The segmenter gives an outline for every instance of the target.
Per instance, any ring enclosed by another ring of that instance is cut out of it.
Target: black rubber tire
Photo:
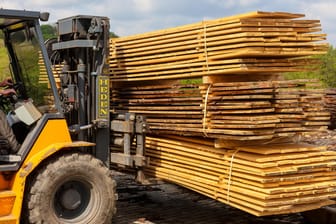
[[[112,176],[112,172],[99,160],[90,155],[77,153],[71,153],[57,158],[51,161],[45,166],[40,169],[34,179],[28,187],[26,194],[24,210],[25,219],[30,223],[70,223],[83,224],[112,223],[112,218],[116,211],[116,184]]]

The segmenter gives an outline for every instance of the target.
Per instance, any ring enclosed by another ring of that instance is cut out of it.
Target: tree
[[[332,87],[335,88],[336,86],[336,49],[331,46],[330,47],[326,55],[321,56],[321,62],[322,60],[321,66],[319,70],[321,79],[328,87]]]
[[[51,38],[55,38],[57,37],[57,33],[56,26],[48,24],[46,25],[41,25],[41,30],[45,41],[46,40],[51,39]]]
[[[111,31],[110,34],[111,39],[112,38],[115,38],[120,37],[118,35]]]
[[[330,46],[326,54],[315,56],[311,56],[314,58],[319,62],[316,64],[311,64],[307,71],[299,72],[293,72],[285,74],[286,79],[318,79],[326,86],[324,87],[329,87],[336,88],[336,49],[331,46]]]
[[[46,40],[53,38],[56,38],[57,36],[57,30],[55,25],[45,24],[47,25],[41,25],[41,30],[45,41]],[[111,31],[110,32],[110,36],[111,38],[115,38],[119,37],[118,35]]]

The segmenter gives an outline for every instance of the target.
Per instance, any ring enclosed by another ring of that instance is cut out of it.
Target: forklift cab
[[[18,142],[22,146],[17,155],[0,155],[0,164],[4,164],[17,163],[16,168],[18,168],[19,163],[22,159],[25,149],[23,149],[25,140],[30,132],[35,128],[36,122],[42,118],[42,113],[53,108],[49,105],[54,105],[54,102],[58,102],[58,95],[53,95],[51,91],[57,88],[48,88],[48,85],[55,85],[53,77],[50,69],[48,55],[44,43],[40,27],[39,20],[44,21],[48,20],[49,14],[29,11],[24,11],[0,9],[0,43],[1,51],[8,55],[8,61],[5,56],[2,63],[0,78],[11,77],[16,95],[0,96],[0,109],[7,114],[7,119],[15,135]],[[48,77],[52,79],[48,84],[40,82],[39,78],[41,69],[46,70]],[[51,99],[53,102],[48,105],[47,101]],[[7,142],[3,139],[2,143]],[[43,108],[43,112],[42,110],[36,108]]]
[[[28,223],[104,223],[110,222],[115,211],[115,182],[109,169],[102,161],[92,155],[96,148],[107,153],[110,151],[107,143],[102,147],[97,147],[98,144],[78,138],[76,139],[71,135],[66,116],[61,103],[58,89],[52,72],[52,68],[39,24],[39,20],[46,21],[49,14],[31,11],[0,9],[0,40],[3,39],[3,47],[7,49],[9,69],[17,95],[6,99],[2,109],[9,114],[11,124],[17,139],[21,144],[19,151],[14,155],[0,156],[0,224],[27,222]],[[81,51],[86,52],[86,48],[93,49],[96,56],[103,49],[95,45],[93,40],[67,40],[61,40],[57,49],[66,52],[70,50],[68,43],[80,44]],[[109,128],[109,119],[105,120],[106,127],[100,128],[101,120],[95,120],[98,125],[86,131],[96,132],[103,131],[97,138],[108,142]],[[39,77],[42,68],[49,78],[46,83],[39,82]],[[45,113],[35,109],[46,105],[53,105]],[[30,122],[26,123],[22,122],[22,116],[26,119],[30,117]],[[99,74],[92,75],[89,72],[90,78],[95,79]],[[83,68],[78,76],[84,77]],[[79,130],[87,126],[80,123]],[[73,70],[66,73],[76,76]],[[63,97],[69,88],[64,88]],[[99,55],[103,62],[107,59]],[[86,111],[78,110],[80,115]],[[107,78],[102,84],[109,83]],[[98,28],[94,33],[101,32]],[[75,57],[77,50],[73,50]],[[71,81],[68,86],[74,85]],[[72,104],[67,104],[70,109]],[[105,39],[107,44],[109,39]],[[105,158],[109,158],[104,154]]]

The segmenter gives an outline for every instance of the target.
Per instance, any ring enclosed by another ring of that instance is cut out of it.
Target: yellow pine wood
[[[240,146],[253,145],[257,145],[270,144],[270,143],[274,144],[285,143],[285,144],[294,142],[296,140],[292,138],[275,138],[270,141],[271,140],[258,140],[248,141],[232,140],[227,139],[217,138],[216,140],[215,138],[214,144],[215,148],[222,149],[231,149]]]
[[[278,27],[288,27],[292,28],[286,30],[293,30],[293,28],[291,27],[296,27],[300,26],[301,28],[308,27],[320,27],[320,23],[313,23],[313,21],[305,21],[308,23],[304,24],[301,20],[295,21],[291,21],[286,25],[280,23],[280,19],[272,21],[278,21],[272,23],[269,18],[261,22],[253,22],[256,20],[250,19],[246,20],[240,19],[241,20],[232,21],[228,23],[221,24],[221,23],[216,24],[214,27],[210,27],[203,23],[203,26],[199,26],[198,29],[190,31],[186,29],[179,33],[165,34],[158,37],[153,35],[154,37],[150,36],[145,39],[141,39],[135,38],[131,41],[126,41],[128,46],[139,47],[148,45],[163,44],[172,39],[175,39],[179,41],[184,40],[189,37],[193,35],[197,34],[201,36],[206,30],[207,36],[211,36],[211,31],[222,30],[227,30],[231,28],[242,26],[259,27],[265,26]],[[123,38],[117,38],[113,44],[122,46],[125,43]],[[308,32],[312,30],[304,29]],[[294,29],[297,33],[298,28]],[[266,20],[267,24],[264,24]],[[202,33],[202,28],[204,30]]]
[[[223,154],[224,151],[220,149],[213,148],[213,143],[206,139],[203,140],[198,138],[197,139],[191,138],[182,137],[178,136],[174,136],[168,135],[168,136],[164,138],[160,138],[148,137],[146,139],[146,143],[150,143],[153,142],[153,144],[157,144],[160,142],[164,144],[166,144],[166,146],[173,145],[174,145],[173,149],[177,149],[174,147],[178,147],[178,149],[189,150],[195,150],[196,148],[196,151],[188,151],[191,153],[197,153],[195,154],[201,153],[202,155],[206,155],[207,159],[208,158],[214,157],[220,159],[223,157],[217,155]]]
[[[325,168],[314,169],[314,172],[300,173],[291,174],[275,176],[271,176],[267,177],[251,174],[238,170],[232,173],[231,179],[235,181],[244,183],[249,185],[267,189],[277,187],[283,187],[287,185],[290,185],[302,183],[308,183],[328,181],[336,180],[332,177],[333,171],[331,169]],[[326,172],[325,176],[321,175],[321,172]]]
[[[215,109],[219,109],[223,110],[228,109],[246,109],[255,108],[270,107],[272,106],[270,102],[266,101],[255,101],[251,102],[229,102],[217,103],[219,102],[213,103],[209,103],[207,107],[208,110]],[[204,108],[205,105],[200,105]]]
[[[292,158],[285,160],[276,161],[260,163],[255,162],[251,162],[245,159],[239,159],[242,157],[237,156],[234,161],[235,161],[235,164],[240,164],[244,166],[248,166],[252,168],[254,167],[263,169],[275,167],[279,167],[280,169],[284,167],[288,167],[288,165],[292,165],[299,166],[299,168],[305,164],[309,164],[309,167],[311,167],[313,163],[324,162],[328,163],[330,161],[336,159],[336,154],[328,156],[321,157],[319,156],[302,159],[295,158]],[[222,162],[227,165],[231,160],[230,154],[229,153],[224,156],[223,157],[221,162]],[[174,151],[170,150],[169,154],[165,156],[168,156],[174,153]],[[187,153],[182,156],[188,157],[188,153]],[[163,157],[165,155],[164,152],[161,152]],[[197,159],[204,160],[205,158],[201,159],[199,158],[195,158]],[[149,148],[151,148],[151,145],[148,145]],[[160,147],[155,149],[160,150]],[[162,144],[158,144],[159,147]],[[150,153],[154,153],[156,152],[152,152]]]
[[[331,176],[334,172],[329,172],[329,176],[321,177],[317,173],[309,174],[304,174],[290,175],[282,176],[278,178],[274,178],[264,177],[262,178],[258,176],[252,176],[247,174],[241,173],[238,171],[232,174],[231,180],[232,184],[236,184],[241,183],[246,187],[251,189],[258,188],[258,191],[271,194],[274,193],[291,192],[295,191],[296,185],[301,186],[307,186],[310,184],[320,183],[324,182],[328,183],[331,180],[334,184],[335,179]],[[218,175],[219,180],[224,180],[224,179],[228,180],[228,175]],[[175,174],[175,169],[171,170],[168,169],[167,173],[168,172],[172,173],[173,177]],[[179,162],[178,165],[183,167],[183,163]],[[155,170],[159,169],[162,166],[156,166]],[[291,189],[293,187],[292,191],[287,188]],[[190,166],[187,168],[190,169]]]
[[[275,111],[275,109],[273,108],[265,108],[261,109],[255,108],[248,110],[250,109],[246,109],[234,110],[235,109],[227,110],[220,110],[221,109],[223,109],[219,106],[216,110],[211,110],[211,108],[209,108],[208,115],[210,116],[216,114],[247,114],[264,113],[270,113]],[[250,97],[246,98],[238,98],[241,99],[254,99]],[[221,99],[227,99],[225,98],[227,97],[223,98]],[[231,99],[230,97],[229,99]]]
[[[283,193],[281,194],[276,194],[274,193],[271,195],[247,189],[245,185],[242,187],[238,187],[233,184],[230,187],[230,192],[232,195],[236,195],[241,198],[239,194],[250,196],[247,199],[253,198],[254,203],[264,206],[274,206],[293,203],[289,200],[295,200],[295,203],[298,203],[299,200],[306,200],[308,199],[301,196],[306,196],[313,195],[318,193],[319,195],[327,193],[333,192],[333,188],[336,184],[335,180],[323,184],[317,185],[319,184],[304,185],[303,184],[304,188],[298,187],[299,186],[292,187],[292,193],[287,193],[288,189],[284,190],[284,188],[280,188]],[[197,170],[190,171],[189,167],[183,167],[185,168],[177,167],[174,169],[174,164],[168,162],[164,164],[168,170],[174,170],[171,172],[173,175],[177,171],[176,175],[184,175],[184,177],[190,179],[188,180],[193,180],[194,176],[188,176],[188,174],[192,174],[194,171],[198,174]],[[220,192],[220,191],[226,195],[228,187],[228,185],[221,181],[215,186],[220,189],[215,191]],[[216,184],[206,179],[198,178],[196,180],[204,184]],[[265,202],[256,200],[256,199],[267,200],[273,199],[271,202],[267,202],[268,205],[265,204]],[[281,199],[276,202],[274,199]],[[308,200],[312,200],[311,196]],[[207,177],[204,174],[203,177]],[[298,200],[297,196],[300,196]],[[330,195],[327,197],[331,197]]]
[[[159,168],[155,168],[155,174],[164,178],[179,184],[190,188],[194,190],[207,195],[207,196],[212,197],[225,203],[228,203],[228,201],[223,199],[223,198],[227,199],[227,196],[225,195],[221,197],[221,194],[217,193],[214,197],[212,194],[213,188],[203,184],[202,182],[191,182],[192,178],[186,174],[176,173],[170,173],[170,168],[166,169]],[[236,198],[231,195],[232,191],[230,194],[230,205],[244,210],[251,213],[251,214],[255,214],[249,209],[243,209],[242,204],[250,208],[252,207],[257,210],[262,211],[268,210],[268,213],[255,213],[261,215],[269,214],[268,215],[272,214],[276,214],[289,213],[285,210],[285,207],[291,207],[292,205],[283,206],[280,208],[267,208],[253,204],[253,203],[241,200],[242,196],[238,194],[238,198]],[[167,176],[161,173],[165,171],[169,173]],[[251,201],[251,197],[243,198]],[[238,202],[238,204],[233,205],[232,202]],[[313,204],[310,200],[309,202],[310,205]],[[202,179],[197,178],[198,181]],[[254,200],[254,202],[260,202],[255,200]],[[212,190],[207,190],[210,188]],[[333,195],[328,195],[331,197]],[[323,197],[328,197],[327,195]]]
[[[158,36],[163,35],[167,35],[170,33],[176,33],[180,31],[188,30],[193,29],[200,26],[203,27],[204,25],[208,26],[212,26],[212,24],[225,23],[230,23],[227,21],[237,21],[237,19],[252,18],[279,18],[294,19],[299,18],[304,16],[305,15],[301,14],[279,13],[273,12],[250,12],[248,13],[231,16],[208,21],[203,21],[198,23],[190,24],[173,28],[166,29],[164,30],[154,31],[142,34],[134,35],[128,37],[124,37],[123,40],[132,40],[137,39],[139,40],[144,38]]]
[[[215,148],[211,146],[214,142],[206,141],[203,149],[200,139],[172,136],[168,138],[149,138],[149,153],[152,158],[151,165],[145,169],[150,174],[171,181],[248,212],[252,214],[259,215],[282,214],[294,211],[303,211],[307,209],[317,208],[322,205],[332,203],[329,199],[335,196],[334,189],[336,182],[333,177],[335,172],[331,169],[330,165],[335,166],[328,162],[336,153],[325,151],[326,147],[321,147],[304,144],[280,144],[264,146],[272,149],[278,154],[271,154],[273,160],[278,160],[278,164],[287,164],[291,153],[294,160],[302,158],[301,162],[311,163],[306,165],[294,164],[296,171],[286,173],[284,168],[275,176],[264,176],[260,175],[260,170],[255,170],[248,166],[247,171],[241,167],[235,169],[236,163],[233,164],[231,180],[229,185],[229,169],[230,161],[227,161],[232,152]],[[257,156],[254,151],[249,153],[244,152],[245,157],[249,158],[249,154],[253,155],[250,160],[255,161]],[[240,148],[249,151],[255,146],[246,146]],[[221,164],[210,159],[216,156],[218,161],[223,160]],[[315,163],[315,159],[323,161],[323,164]],[[263,153],[258,155],[262,158],[268,157]],[[321,158],[317,156],[320,150],[322,150]],[[299,152],[290,152],[296,148]],[[304,156],[299,156],[305,152],[308,153]],[[209,153],[214,155],[209,157]],[[261,169],[264,171],[268,169]]]
[[[297,151],[293,152],[281,153],[270,154],[264,155],[260,154],[250,153],[244,151],[240,151],[240,152],[236,154],[236,157],[258,163],[271,162],[275,162],[281,160],[281,161],[288,160],[294,160],[304,158],[317,157],[321,156],[321,158],[326,158],[329,156],[336,156],[336,152],[332,151],[324,151],[318,150],[320,151],[315,151],[309,150],[311,151],[305,151],[305,152],[297,150]],[[234,153],[230,150],[227,154],[231,155]]]
[[[285,144],[276,144],[266,145],[268,144],[261,145],[241,146],[235,148],[241,151],[254,153],[261,154],[265,155],[282,153],[282,154],[286,153],[297,152],[321,151],[325,151],[327,150],[327,146],[320,146],[312,145],[305,143],[289,143]]]
[[[314,43],[314,39],[325,39],[325,34],[313,34],[321,29],[318,20],[295,20],[288,13],[284,18],[277,13],[254,12],[248,14],[197,23],[179,27],[116,39],[111,42],[111,67],[118,68],[110,71],[114,73],[110,78],[115,81],[125,81],[129,80],[140,81],[162,79],[175,79],[205,76],[207,75],[246,74],[246,69],[251,73],[267,73],[297,71],[304,68],[295,68],[309,63],[290,62],[286,66],[280,62],[273,62],[273,65],[262,62],[257,62],[251,67],[241,67],[235,70],[231,67],[216,67],[216,60],[223,65],[227,59],[243,57],[284,57],[282,58],[305,56],[324,53],[327,49],[327,45],[323,43]],[[184,69],[186,65],[194,67],[196,71]],[[283,70],[276,67],[281,65]],[[167,74],[166,69],[172,70]],[[223,69],[228,71],[215,71]],[[202,70],[196,67],[200,65]],[[287,37],[290,41],[285,41]]]
[[[297,133],[304,133],[308,131],[314,131],[315,127],[321,128],[327,125],[328,113],[322,116],[318,119],[317,113],[325,113],[323,108],[314,101],[321,102],[321,90],[305,90],[311,86],[316,86],[316,81],[312,80],[298,80],[296,81],[240,82],[215,83],[208,89],[208,85],[200,85],[198,90],[198,85],[176,85],[172,86],[166,85],[151,85],[139,87],[126,87],[119,91],[114,90],[114,97],[112,102],[123,103],[113,108],[118,111],[142,113],[156,119],[149,127],[153,130],[168,133],[169,129],[172,133],[194,132],[198,136],[202,135],[210,137],[229,139],[238,139],[242,136],[246,137],[240,140],[257,139],[269,139],[271,134],[275,137],[293,136]],[[206,118],[189,124],[187,120],[181,120],[182,116],[186,118],[188,115]],[[172,121],[160,123],[158,117],[166,118],[169,116]],[[194,96],[201,95],[209,94],[206,101]],[[314,123],[308,119],[314,117]],[[177,125],[173,126],[175,118]],[[266,128],[270,130],[255,130]],[[300,98],[305,102],[299,103]],[[162,111],[169,111],[163,115]],[[119,100],[118,95],[124,98]],[[261,116],[255,115],[262,112]],[[271,104],[271,98],[275,104]],[[264,116],[268,114],[272,117]],[[219,134],[222,129],[222,135]],[[251,101],[246,102],[247,99]],[[314,107],[314,109],[308,109]]]
[[[268,128],[275,128],[276,126],[276,124],[242,124],[238,125],[240,124],[214,124],[213,122],[210,124],[208,124],[208,128],[213,129],[251,129]]]
[[[246,188],[272,196],[274,194],[280,194],[284,193],[289,196],[293,196],[293,194],[299,194],[303,191],[307,191],[312,190],[319,188],[319,182],[322,185],[327,187],[334,186],[335,182],[335,178],[333,178],[334,172],[330,172],[328,177],[321,174],[321,176],[317,176],[315,172],[314,174],[302,175],[298,175],[288,176],[280,178],[264,179],[260,180],[248,179],[244,179],[245,175],[237,173],[231,177],[231,184]],[[227,176],[225,180],[228,180]]]
[[[137,52],[144,54],[149,54],[153,53],[155,49],[161,49],[163,53],[169,49],[174,49],[179,50],[182,48],[176,48],[179,46],[185,45],[185,47],[192,48],[196,46],[198,47],[208,47],[222,45],[227,45],[231,48],[237,47],[239,43],[246,43],[243,45],[255,46],[253,45],[262,46],[278,46],[287,47],[291,46],[296,47],[302,46],[303,47],[307,47],[322,46],[322,44],[317,44],[309,42],[292,42],[284,43],[279,41],[279,39],[268,39],[261,37],[254,36],[249,38],[247,33],[247,37],[233,38],[231,36],[231,31],[224,28],[222,29],[226,31],[217,32],[214,37],[208,37],[209,34],[207,33],[206,41],[206,46],[204,46],[205,44],[202,40],[203,37],[199,35],[196,36],[190,40],[184,38],[184,40],[178,39],[165,44],[152,42],[148,43],[148,46],[129,46],[125,49],[121,48],[119,53],[118,48],[112,45],[112,55],[117,55],[119,54],[126,55]],[[228,37],[218,37],[218,35],[225,35],[230,34]],[[243,29],[239,29],[235,31],[239,33],[244,31]],[[206,50],[211,51],[211,47]],[[272,34],[275,35],[275,33]]]
[[[274,171],[276,172],[280,170],[283,172],[287,172],[286,170],[290,170],[288,172],[292,172],[292,170],[296,170],[309,169],[313,169],[316,167],[325,167],[330,165],[334,166],[333,160],[335,159],[336,153],[331,152],[321,153],[323,157],[318,156],[314,157],[314,153],[307,155],[311,155],[309,158],[293,156],[292,160],[287,157],[282,157],[277,154],[273,155],[273,160],[268,162],[260,163],[260,159],[258,163],[252,161],[250,162],[245,159],[239,159],[244,157],[236,156],[234,160],[235,161],[234,165],[239,164],[238,166],[244,170],[255,171],[254,173],[260,175],[273,175]],[[221,160],[227,164],[231,161],[231,156],[235,153],[229,151],[225,154],[221,150],[211,149],[212,151],[217,153],[215,155],[220,155]],[[164,149],[169,149],[176,141],[167,139],[167,140],[161,142],[156,142],[155,146],[161,147]],[[193,156],[196,152],[183,146],[181,146],[174,146],[169,153],[174,153],[175,147],[176,147],[180,150],[175,153],[179,153],[185,150],[189,150],[188,153],[192,153]],[[273,147],[278,148],[282,146],[284,147],[289,146],[293,146],[293,144],[280,144]],[[306,150],[308,149],[301,145],[296,146],[301,149]],[[190,147],[196,147],[192,143],[184,144]],[[242,151],[243,155],[247,156],[250,155]],[[257,154],[252,154],[252,157],[257,157]],[[203,150],[198,153],[207,153]],[[320,162],[325,162],[325,166],[320,164],[323,164]],[[188,154],[184,154],[183,156],[188,156]],[[275,167],[275,169],[271,169],[270,167]],[[257,167],[262,168],[260,171]],[[268,147],[272,148],[272,144]],[[317,149],[321,149],[320,147],[316,147]],[[274,161],[279,160],[279,163]],[[269,169],[262,169],[268,167]],[[237,147],[240,148],[245,148],[243,147]],[[262,155],[263,158],[266,157]],[[239,152],[235,154],[239,154]],[[148,146],[151,147],[151,145]]]

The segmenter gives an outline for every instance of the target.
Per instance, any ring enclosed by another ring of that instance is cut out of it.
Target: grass
[[[10,76],[9,61],[7,51],[5,47],[4,46],[3,40],[0,40],[0,80],[4,80],[3,79]]]

